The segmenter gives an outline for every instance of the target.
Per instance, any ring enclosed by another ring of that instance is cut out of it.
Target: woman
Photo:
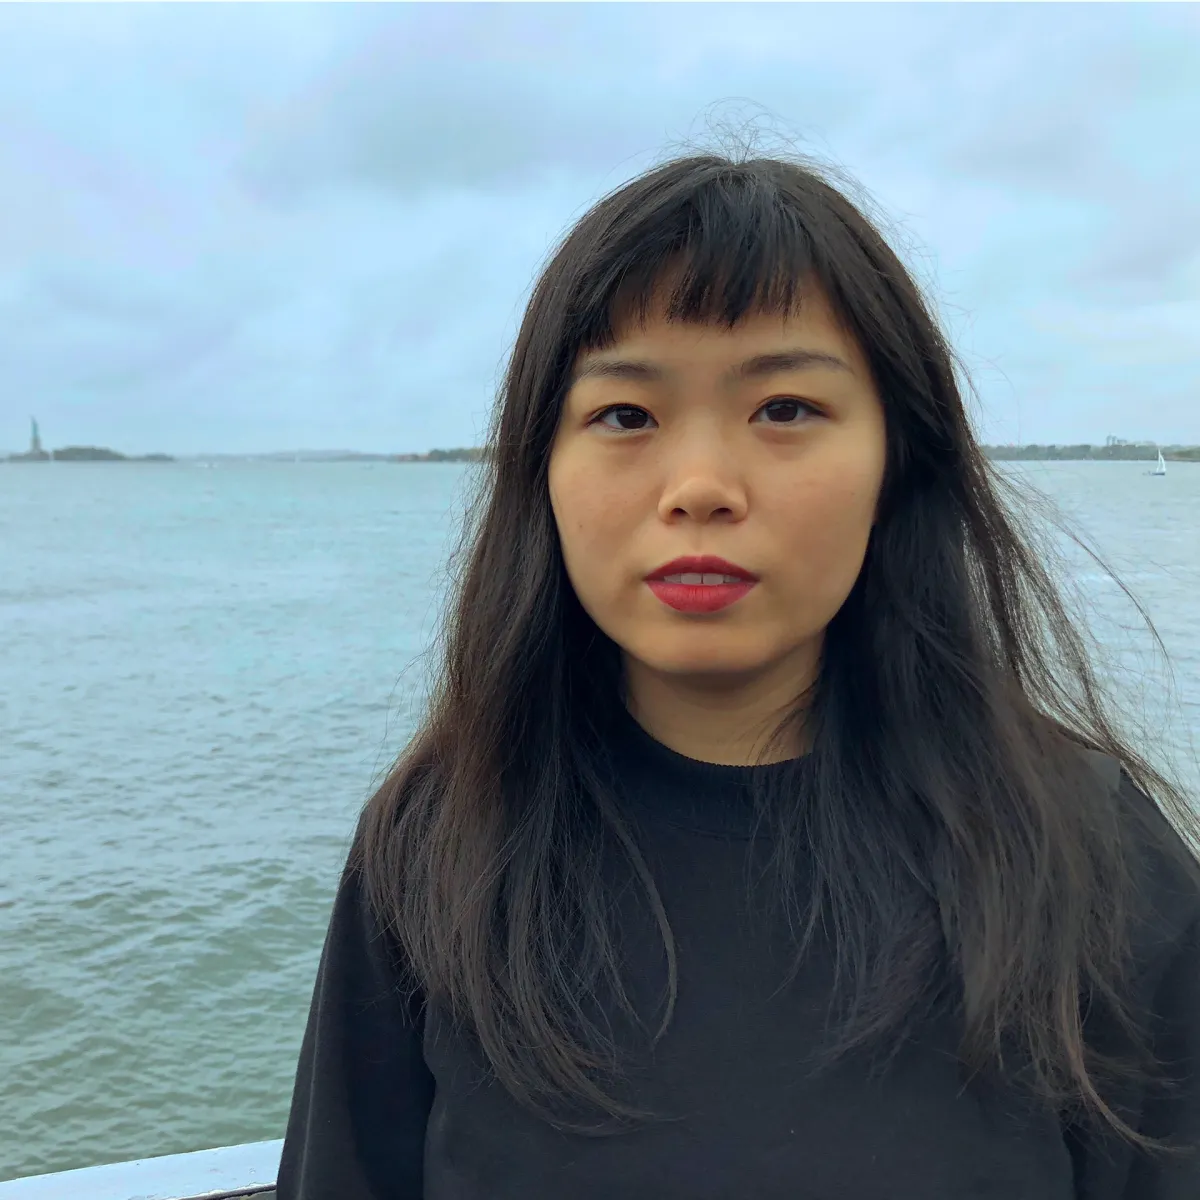
[[[535,287],[508,370],[445,640],[445,661],[423,725],[363,813],[335,902],[303,1045],[279,1174],[278,1200],[967,1199],[1193,1200],[1200,1192],[1200,1041],[1200,867],[1186,841],[1197,829],[1184,797],[1114,731],[1083,647],[1043,567],[1018,536],[966,420],[948,349],[911,278],[869,221],[813,169],[787,161],[697,156],[665,163],[600,202],[572,229]]]

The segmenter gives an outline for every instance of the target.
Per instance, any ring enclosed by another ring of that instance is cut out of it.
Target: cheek
[[[869,539],[877,494],[877,480],[843,473],[823,479],[808,478],[803,486],[792,489],[784,505],[776,510],[775,522],[780,545],[786,546],[790,573],[804,581],[805,585],[839,603],[848,593],[859,573]]]
[[[571,454],[564,454],[562,460],[550,473],[551,496],[557,518],[564,529],[569,529],[573,535],[592,538],[609,536],[612,528],[621,525],[625,513],[635,507],[630,487],[621,485],[612,469],[581,456],[577,460]]]
[[[623,565],[621,551],[627,551],[633,527],[636,523],[636,502],[628,490],[615,487],[612,474],[582,463],[576,464],[566,459],[550,473],[550,494],[567,570],[580,595],[616,584]]]

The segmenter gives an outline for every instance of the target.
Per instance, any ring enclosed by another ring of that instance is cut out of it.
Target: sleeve
[[[422,1056],[422,1018],[417,1001],[409,1001],[381,930],[371,917],[359,876],[347,866],[339,885],[321,957],[299,1059],[277,1181],[276,1200],[418,1200],[422,1197],[425,1132],[435,1082]]]
[[[1173,1159],[1136,1153],[1121,1200],[1197,1200],[1200,1196],[1200,1099],[1200,920],[1194,920],[1179,943],[1155,993],[1153,1050],[1174,1086],[1170,1092],[1149,1096],[1143,1106],[1140,1133],[1191,1149],[1187,1156]]]

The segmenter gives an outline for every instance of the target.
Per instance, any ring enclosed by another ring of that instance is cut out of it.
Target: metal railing
[[[69,1170],[0,1182],[0,1200],[226,1200],[251,1196],[259,1200],[274,1200],[274,1192],[283,1139]]]

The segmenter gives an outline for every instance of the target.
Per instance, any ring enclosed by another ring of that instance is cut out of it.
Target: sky
[[[974,383],[970,415],[983,442],[1200,441],[1200,6],[1189,4],[502,4],[0,5],[0,451],[24,450],[33,414],[48,448],[82,443],[177,455],[327,449],[396,453],[479,444],[526,301],[552,247],[596,200],[662,159],[749,135],[766,152],[799,150],[848,175],[930,297]]]

